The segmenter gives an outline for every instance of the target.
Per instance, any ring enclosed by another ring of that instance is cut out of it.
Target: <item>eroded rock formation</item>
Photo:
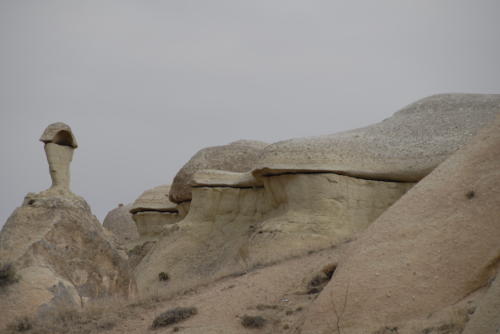
[[[168,232],[138,267],[139,288],[145,290],[158,287],[157,273],[167,270],[175,274],[167,289],[171,289],[204,283],[222,276],[334,246],[353,237],[365,229],[418,181],[458,148],[479,128],[495,116],[500,100],[498,95],[449,94],[430,97],[406,107],[387,120],[372,126],[344,133],[312,139],[299,139],[272,144],[263,149],[257,167],[251,172],[237,172],[223,171],[222,163],[229,163],[232,157],[247,154],[237,145],[200,150],[175,177],[182,190],[171,189],[170,196],[179,199],[191,198],[185,187],[190,186],[192,194],[191,208],[187,217]],[[207,169],[207,160],[219,159],[220,170]]]
[[[58,204],[67,203],[72,206],[82,199],[71,192],[70,187],[70,166],[73,156],[74,151],[78,146],[70,127],[63,123],[60,122],[49,125],[45,130],[39,140],[43,142],[49,168],[52,184],[50,188],[38,194],[31,193],[26,196],[25,201],[30,202],[32,206],[39,200],[43,201],[50,197],[54,203],[59,198]]]
[[[208,169],[235,172],[247,172],[251,170],[256,160],[259,156],[263,148],[268,145],[264,142],[245,140],[239,140],[226,145],[210,147],[205,148],[196,153],[178,172],[173,181],[170,192],[170,199],[172,202],[179,203],[191,200],[191,188],[192,176],[198,171]]]
[[[132,214],[129,212],[132,208],[132,204],[124,205],[119,203],[118,207],[112,210],[108,213],[104,219],[103,223],[103,227],[109,231],[113,233],[113,235],[117,237],[119,242],[123,245],[125,245],[135,241],[139,238],[139,235],[135,221],[132,218]]]
[[[143,238],[158,238],[166,225],[176,223],[184,217],[186,209],[177,205],[169,200],[168,196],[170,189],[170,185],[163,185],[145,191],[132,205],[130,212],[134,221],[135,221],[139,235]]]
[[[299,138],[278,142],[266,147],[255,167],[254,175],[278,175],[283,173],[322,172],[331,172],[369,179],[411,182],[419,181],[472,137],[480,128],[493,121],[500,105],[500,94],[443,94],[427,97],[409,105],[382,122],[366,127],[336,134],[305,138]]]
[[[362,180],[334,174],[290,175],[264,179],[265,185],[248,173],[240,173],[204,170],[194,174],[192,178],[192,199],[190,211],[185,219],[165,231],[162,237],[137,268],[136,274],[139,290],[144,292],[162,288],[171,292],[212,281],[218,278],[282,260],[327,248],[346,240],[365,228],[414,184]],[[168,272],[170,279],[167,285],[158,279],[159,272]]]
[[[385,328],[397,328],[398,333],[433,333],[433,328],[455,328],[457,333],[461,332],[470,315],[499,269],[500,249],[499,207],[500,189],[500,117],[494,124],[483,131],[468,145],[453,155],[414,187],[371,225],[352,243],[350,252],[340,263],[330,283],[316,301],[314,307],[309,311],[301,333],[331,333],[340,328],[343,333],[380,333]],[[484,308],[495,307],[487,299],[495,296],[496,283],[491,288],[492,297],[485,296]]]
[[[126,255],[116,250],[99,222],[92,213],[84,199],[71,193],[69,189],[69,165],[76,142],[69,127],[61,123],[57,123],[48,127],[41,139],[44,140],[53,183],[51,188],[38,194],[28,194],[22,206],[16,209],[4,225],[0,233],[0,264],[11,266],[12,272],[8,282],[3,282],[0,292],[0,328],[18,316],[33,314],[42,316],[45,311],[61,305],[79,307],[90,299],[111,295],[126,296],[135,289],[129,276]]]
[[[252,264],[249,258],[250,236],[257,230],[257,225],[270,210],[270,200],[262,187],[235,186],[233,181],[229,181],[233,186],[220,186],[223,182],[240,177],[231,172],[219,179],[212,179],[208,182],[203,175],[204,181],[194,176],[195,181],[198,185],[192,189],[192,202],[187,216],[178,223],[166,228],[161,238],[146,256],[135,270],[135,274],[139,291],[145,293],[162,289],[162,291],[176,291],[212,281],[216,279],[233,273],[246,271]],[[161,282],[158,275],[162,272],[168,273],[170,278],[168,282]]]
[[[500,274],[497,267],[497,278],[489,284],[486,288],[485,296],[479,300],[477,307],[474,311],[470,318],[470,320],[466,325],[463,334],[493,333],[499,332],[500,328]]]
[[[331,173],[316,173],[312,174],[288,174],[261,178],[265,186],[265,192],[273,210],[258,226],[257,232],[251,236],[251,249],[250,256],[258,263],[271,263],[288,257],[306,254],[310,252],[334,246],[343,241],[350,239],[358,232],[363,230],[404,194],[415,183],[392,182],[367,180]]]

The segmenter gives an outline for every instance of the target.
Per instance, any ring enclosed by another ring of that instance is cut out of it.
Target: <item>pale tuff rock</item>
[[[132,218],[130,211],[132,207],[132,204],[125,205],[121,204],[118,207],[112,210],[108,213],[104,219],[103,223],[103,227],[105,228],[116,236],[121,244],[124,244],[132,242],[138,239],[139,235],[136,224]]]
[[[224,276],[246,271],[256,266],[265,265],[333,246],[349,238],[365,228],[414,184],[364,180],[333,174],[287,175],[263,178],[264,186],[247,187],[247,183],[233,182],[242,178],[235,173],[202,171],[194,174],[193,181],[203,179],[205,185],[192,188],[193,197],[190,210],[186,218],[172,227],[164,230],[164,234],[136,269],[136,280],[141,293],[161,288],[171,292],[210,282]],[[167,286],[157,279],[160,272],[167,272],[171,278]]]
[[[66,124],[61,122],[57,122],[50,125],[45,129],[40,139],[40,140],[46,144],[50,143],[54,143],[59,145],[71,147],[75,149],[78,147],[77,142],[70,127]]]
[[[487,286],[499,270],[500,246],[500,231],[499,227],[500,207],[498,203],[500,196],[500,116],[493,125],[482,131],[467,145],[454,154],[414,187],[364,231],[351,245],[351,249],[339,265],[329,285],[325,288],[308,313],[301,333],[331,333],[338,324],[344,334],[357,333],[373,333],[385,327],[397,327],[399,333],[421,333],[429,327],[427,323],[433,315],[475,296],[479,298],[474,292]],[[453,324],[461,330],[467,318],[457,320],[450,316],[444,323]],[[488,291],[484,300],[485,308],[493,304],[486,299],[495,297],[496,282],[491,288],[491,297]]]
[[[227,145],[210,147],[205,148],[197,152],[179,171],[175,177],[170,190],[170,201],[177,203],[191,200],[191,189],[192,177],[195,172],[206,169],[219,170],[233,172],[249,172],[253,167],[263,148],[268,145],[264,142],[244,140],[240,140]]]
[[[79,307],[87,300],[110,295],[127,296],[133,285],[129,278],[127,264],[125,255],[117,251],[106,235],[101,225],[88,209],[63,207],[59,208],[23,206],[15,210],[0,232],[0,263],[12,263],[19,278],[19,282],[10,285],[0,293],[2,300],[0,304],[0,314],[5,315],[0,322],[0,328],[16,316],[27,314],[38,314],[48,307],[54,307],[56,303],[67,303]]]
[[[53,123],[47,127],[40,139],[44,144],[44,147],[49,166],[49,170],[52,182],[51,188],[39,193],[28,193],[25,198],[23,205],[39,206],[44,207],[72,207],[84,209],[88,208],[87,203],[80,197],[72,193],[70,189],[70,164],[72,160],[74,151],[77,147],[77,142],[69,126],[63,123]]]
[[[49,169],[52,181],[52,185],[50,191],[66,193],[66,192],[70,192],[70,172],[69,168],[72,160],[73,152],[77,147],[76,140],[69,126],[63,123],[56,123],[49,125],[42,135],[40,141],[44,142],[44,147],[49,165]]]
[[[262,180],[257,179],[253,176],[251,172],[242,173],[232,172],[217,170],[201,170],[192,175],[191,187],[201,187],[205,186],[216,187],[234,187],[238,188],[253,187],[262,187],[263,185]]]
[[[147,190],[140,195],[134,202],[130,211],[132,214],[143,211],[173,212],[177,212],[177,205],[169,200],[170,185],[163,185]]]
[[[485,296],[481,299],[477,308],[471,317],[462,334],[493,333],[495,334],[500,332],[500,276],[497,272],[497,277],[488,288]]]
[[[37,194],[28,194],[22,206],[16,209],[4,225],[0,233],[0,263],[12,265],[17,279],[1,289],[0,318],[0,329],[18,316],[33,314],[42,315],[43,311],[61,304],[80,307],[89,299],[112,295],[126,296],[135,289],[129,277],[126,255],[115,249],[113,244],[83,198],[73,195],[69,189],[69,166],[73,148],[77,146],[69,127],[57,123],[48,128],[42,137],[45,144],[53,185],[50,189]]]
[[[175,223],[182,219],[185,215],[183,209],[179,209],[177,204],[171,202],[168,197],[170,189],[170,185],[162,185],[146,191],[135,201],[130,209],[132,217],[136,224],[138,233],[141,237],[152,238],[157,238],[162,232],[164,226]]]
[[[316,137],[291,139],[266,146],[254,170],[254,175],[272,175],[293,172],[332,172],[370,179],[416,182],[421,179],[465,143],[479,129],[493,120],[500,111],[500,94],[491,95],[473,94],[444,94],[428,97],[411,104],[384,121],[370,126],[341,133]]]
[[[249,261],[249,236],[255,232],[257,222],[262,220],[265,214],[270,211],[270,202],[265,193],[263,188],[202,187],[194,188],[192,193],[193,199],[187,216],[180,222],[169,228],[165,228],[163,236],[159,239],[154,247],[145,257],[135,270],[135,275],[139,292],[144,293],[153,292],[159,289],[163,292],[168,291],[172,292],[210,282],[223,276],[247,270],[251,265]],[[167,284],[159,280],[158,276],[160,272],[168,273],[170,279]]]
[[[272,212],[258,227],[258,233],[253,234],[250,241],[251,247],[250,256],[258,263],[270,263],[287,257],[306,254],[311,251],[318,250],[333,246],[353,237],[357,233],[365,229],[408,190],[415,184],[413,183],[391,182],[366,180],[330,173],[316,173],[314,174],[289,174],[262,178],[265,185],[266,192],[273,208]]]

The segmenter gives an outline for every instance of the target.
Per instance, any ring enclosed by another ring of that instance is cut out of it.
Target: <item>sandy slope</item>
[[[150,300],[127,307],[135,316],[120,323],[111,331],[105,333],[147,333],[154,317],[171,308],[179,306],[195,306],[198,310],[198,314],[190,319],[175,325],[150,332],[157,333],[172,333],[177,326],[180,333],[198,334],[225,333],[286,333],[293,330],[293,324],[302,317],[309,304],[316,298],[317,294],[307,294],[308,282],[326,265],[337,262],[347,245],[343,245],[335,249],[330,249],[306,256],[290,260],[271,266],[255,270],[240,276],[225,278],[207,286],[195,289],[166,301],[154,303]],[[266,325],[260,329],[246,329],[241,324],[241,317],[245,315],[259,315],[267,319]]]

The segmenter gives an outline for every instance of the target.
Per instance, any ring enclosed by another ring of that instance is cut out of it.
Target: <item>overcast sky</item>
[[[100,219],[119,203],[130,203],[146,189],[171,182],[178,169],[199,149],[240,139],[254,139],[271,142],[294,137],[326,134],[363,126],[382,120],[409,103],[428,95],[445,92],[500,93],[500,1],[418,0],[339,1],[331,0],[165,0],[161,1],[93,0],[0,0],[0,226],[21,202],[26,193],[44,191],[50,184],[47,162],[39,137],[48,124],[61,120],[72,127],[80,146],[75,153],[72,165],[72,190],[87,200]]]

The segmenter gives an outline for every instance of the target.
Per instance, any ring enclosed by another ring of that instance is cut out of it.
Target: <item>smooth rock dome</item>
[[[125,205],[121,204],[118,207],[110,211],[106,216],[103,222],[103,227],[112,232],[122,243],[126,243],[135,240],[139,238],[136,225],[129,210],[132,208],[132,204]]]
[[[414,182],[420,180],[460,147],[481,128],[493,120],[500,111],[500,94],[440,94],[421,99],[397,112],[391,117],[379,123],[362,128],[340,133],[315,137],[292,139],[275,143],[266,147],[262,153],[254,171],[254,175],[276,175],[293,172],[331,172],[369,179]]]
[[[173,181],[170,192],[170,201],[177,203],[191,200],[191,185],[193,175],[198,171],[207,169],[234,172],[250,172],[262,151],[268,144],[260,141],[240,140],[226,145],[210,147],[205,148],[197,152],[178,172]]]

